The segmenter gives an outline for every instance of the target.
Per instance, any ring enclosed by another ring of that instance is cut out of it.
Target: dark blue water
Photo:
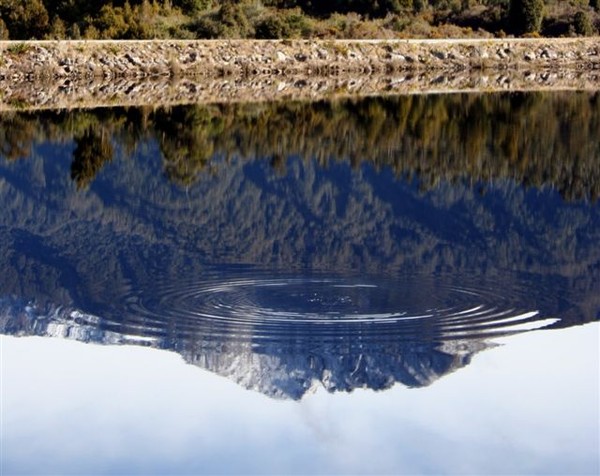
[[[334,103],[180,107],[169,110],[113,110],[8,114],[2,119],[3,157],[0,163],[0,200],[4,206],[0,224],[2,333],[21,335],[57,335],[96,343],[132,343],[173,350],[210,369],[210,357],[250,345],[254,353],[278,358],[285,373],[294,377],[281,382],[273,394],[296,399],[329,371],[331,391],[363,387],[385,389],[397,382],[418,387],[465,364],[493,338],[538,329],[563,328],[597,320],[600,314],[600,212],[597,200],[600,157],[597,141],[600,116],[597,94],[512,95],[371,99]],[[518,126],[525,117],[530,128]]]
[[[0,473],[8,474],[338,474],[598,474],[600,263],[600,102],[598,93],[514,93],[350,99],[343,101],[203,105],[159,108],[13,112],[0,114]]]

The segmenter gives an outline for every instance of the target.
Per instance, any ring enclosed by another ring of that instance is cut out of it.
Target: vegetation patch
[[[31,49],[31,45],[23,42],[19,42],[19,43],[10,44],[6,49],[7,52],[14,55],[19,55],[27,53]]]
[[[263,39],[288,38],[314,38],[351,39],[420,37],[424,38],[514,36],[586,36],[598,34],[600,26],[599,0],[332,0],[319,2],[312,0],[127,0],[0,0],[0,39],[24,40],[35,39],[160,39],[250,38]]]

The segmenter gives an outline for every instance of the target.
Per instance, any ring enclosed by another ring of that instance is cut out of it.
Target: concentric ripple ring
[[[555,321],[554,316],[544,315],[540,296],[530,296],[531,284],[514,280],[505,282],[440,278],[435,276],[407,275],[398,277],[297,275],[281,273],[243,273],[231,276],[216,273],[206,275],[199,279],[188,278],[175,280],[156,279],[146,286],[133,286],[121,302],[115,304],[114,312],[103,313],[104,324],[120,332],[184,339],[198,336],[250,340],[306,340],[358,338],[382,340],[424,338],[446,340],[495,336],[543,327]]]

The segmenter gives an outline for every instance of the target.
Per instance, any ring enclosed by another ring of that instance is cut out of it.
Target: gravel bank
[[[165,75],[186,76],[265,76],[319,75],[326,76],[345,74],[356,75],[435,70],[452,71],[524,68],[547,69],[600,69],[600,38],[582,39],[439,40],[306,41],[302,40],[255,41],[249,40],[173,41],[80,41],[0,42],[0,80],[30,80],[34,78],[71,78],[148,77]]]

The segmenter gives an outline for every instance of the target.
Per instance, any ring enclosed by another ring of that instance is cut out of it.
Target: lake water
[[[599,473],[600,172],[600,92],[411,96],[311,102],[292,102],[3,113],[0,117],[0,320],[2,368],[2,469],[4,474],[257,473],[443,473],[595,474]]]

